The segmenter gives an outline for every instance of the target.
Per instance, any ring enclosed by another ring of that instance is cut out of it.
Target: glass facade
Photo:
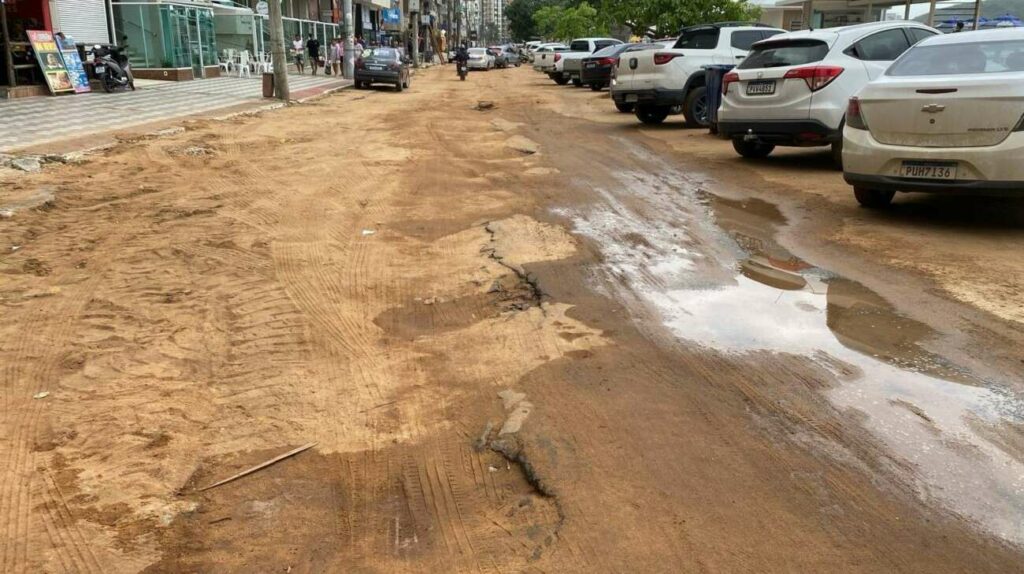
[[[202,77],[202,67],[218,66],[223,52],[248,50],[253,54],[270,51],[270,38],[268,18],[257,15],[247,8],[179,0],[115,1],[111,3],[117,44],[124,46],[134,68],[192,68],[195,77]],[[326,49],[331,39],[340,35],[340,26],[336,24],[289,18],[283,18],[285,49],[290,50],[292,41],[297,34],[305,41],[309,34],[314,34]]]
[[[197,78],[202,75],[202,66],[217,66],[217,45],[213,10],[208,7],[179,4],[154,4],[112,3],[114,22],[118,43],[124,47],[133,66],[139,68],[192,68]]]
[[[285,46],[286,53],[291,50],[292,42],[297,34],[305,42],[309,34],[313,34],[320,40],[321,46],[325,48],[329,46],[331,38],[340,37],[342,33],[341,26],[337,24],[294,19],[285,17],[283,23]],[[270,43],[269,18],[256,16],[256,36],[259,42],[256,50],[270,53]]]

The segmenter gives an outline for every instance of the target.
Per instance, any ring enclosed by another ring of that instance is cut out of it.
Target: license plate
[[[638,101],[638,96],[635,94],[627,94],[624,99],[626,103],[637,103]]]
[[[948,180],[956,180],[958,164],[955,162],[931,161],[903,161],[901,165],[899,173],[900,177],[923,179]]]
[[[378,66],[370,65],[366,67],[371,70],[377,70],[377,71],[385,69],[382,67],[384,66]]]
[[[95,73],[99,74],[104,73],[105,73],[107,67],[103,66],[95,66]]]
[[[774,80],[761,80],[757,81],[751,81],[746,84],[746,93],[748,96],[771,95],[775,93],[776,83]]]
[[[596,67],[596,63],[592,62],[585,64],[585,67],[588,68],[594,68]]]

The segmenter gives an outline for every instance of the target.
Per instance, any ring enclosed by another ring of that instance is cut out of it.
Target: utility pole
[[[279,99],[287,102],[290,98],[287,71],[288,62],[285,54],[283,23],[280,0],[269,0],[269,10],[271,45],[274,78],[275,96]]]
[[[352,0],[343,0],[344,38],[344,54],[343,73],[344,77],[350,79],[354,78],[354,59],[355,55],[354,50],[354,21]]]
[[[412,57],[415,69],[420,67],[420,54],[419,50],[420,30],[420,11],[415,12],[411,12],[411,18],[413,27],[412,34]],[[419,9],[419,2],[416,2],[416,8]]]

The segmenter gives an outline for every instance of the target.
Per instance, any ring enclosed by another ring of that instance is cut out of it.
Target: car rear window
[[[715,49],[718,44],[720,30],[717,28],[702,28],[693,30],[683,31],[673,47],[675,49]]]
[[[945,44],[913,47],[890,67],[886,74],[890,76],[918,76],[953,75],[1008,72],[1024,72],[1024,40],[1000,41]]]
[[[740,69],[764,68],[803,65],[821,61],[829,53],[829,46],[822,40],[797,39],[799,40],[776,40],[755,45],[748,55],[738,67]]]
[[[749,50],[754,43],[763,39],[764,37],[762,31],[753,30],[751,31],[737,31],[733,32],[730,39],[732,47],[741,50]]]
[[[570,50],[576,52],[590,52],[590,45],[588,41],[575,41],[570,44]]]
[[[398,58],[398,54],[397,51],[391,48],[367,48],[362,54],[363,59],[369,59],[371,58],[383,60],[394,60]]]

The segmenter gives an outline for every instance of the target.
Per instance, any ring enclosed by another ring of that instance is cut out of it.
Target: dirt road
[[[0,572],[891,572],[1015,572],[1024,565],[1024,385],[1021,203],[910,199],[886,215],[859,210],[823,155],[801,150],[753,165],[733,158],[729,144],[672,124],[653,130],[615,112],[605,95],[556,86],[526,69],[478,73],[459,83],[450,68],[418,74],[409,92],[353,91],[256,117],[192,124],[180,135],[125,144],[85,165],[64,165],[33,176],[0,175],[0,256],[0,461]],[[316,447],[222,486],[200,489],[311,441]]]

